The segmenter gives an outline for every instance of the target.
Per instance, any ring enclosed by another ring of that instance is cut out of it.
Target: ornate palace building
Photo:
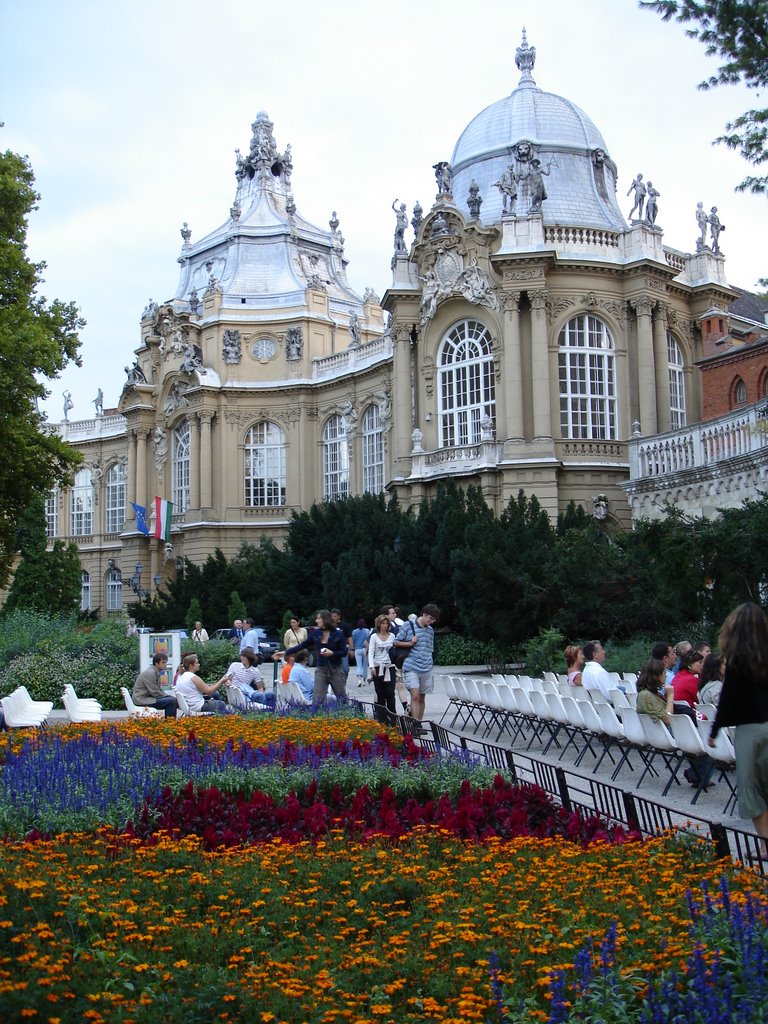
[[[599,130],[575,103],[539,88],[533,76],[535,51],[524,39],[515,59],[521,75],[517,89],[478,114],[460,135],[450,160],[435,164],[437,193],[431,209],[396,207],[390,286],[381,300],[370,290],[360,297],[348,285],[343,241],[335,214],[326,230],[302,219],[293,196],[291,147],[280,153],[267,114],[257,114],[248,151],[237,154],[235,197],[225,223],[197,241],[184,226],[178,291],[163,304],[150,303],[141,317],[140,340],[117,410],[58,428],[86,457],[73,487],[49,500],[49,533],[78,543],[83,563],[83,605],[107,612],[123,606],[123,582],[132,577],[134,589],[153,590],[183,556],[197,563],[218,548],[231,557],[244,541],[280,540],[294,510],[364,492],[396,492],[404,507],[416,503],[448,478],[479,486],[497,513],[521,489],[536,496],[553,518],[572,500],[625,526],[632,520],[626,492],[630,438],[672,430],[701,418],[702,321],[727,308],[737,293],[727,286],[716,211],[700,220],[701,235],[692,254],[665,246],[653,186],[638,174],[629,190],[635,201],[627,222],[616,200],[617,167]],[[137,530],[130,502],[148,506],[156,494],[173,502],[172,548],[149,540]]]

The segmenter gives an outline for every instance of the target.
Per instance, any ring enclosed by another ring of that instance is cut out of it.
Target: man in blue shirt
[[[433,662],[434,644],[434,631],[433,626],[439,616],[439,608],[433,604],[426,604],[417,618],[406,622],[400,630],[395,641],[395,646],[411,648],[403,664],[404,684],[411,696],[410,709],[411,716],[420,721],[424,719],[426,695],[433,692],[434,684]]]

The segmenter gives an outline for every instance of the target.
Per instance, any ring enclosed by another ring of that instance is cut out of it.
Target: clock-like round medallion
[[[251,344],[250,350],[253,357],[262,361],[266,361],[274,357],[277,351],[277,344],[275,340],[268,338],[262,338],[255,341]]]

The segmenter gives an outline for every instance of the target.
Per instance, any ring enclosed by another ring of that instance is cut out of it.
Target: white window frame
[[[122,576],[120,570],[116,569],[112,569],[108,571],[106,579],[106,604],[107,612],[116,612],[121,610],[123,605],[122,588]]]
[[[381,412],[378,405],[372,404],[363,413],[361,438],[362,442],[363,493],[380,494],[384,489],[384,456],[383,433],[381,421]]]
[[[326,422],[323,432],[323,500],[328,501],[334,501],[348,497],[350,493],[349,454],[348,442],[343,420],[340,415],[334,415]]]
[[[84,569],[81,573],[81,585],[80,608],[81,612],[86,612],[90,611],[91,605],[91,588],[90,573]]]
[[[439,373],[438,393],[439,401],[440,442],[442,447],[453,447],[477,444],[482,440],[481,422],[486,416],[490,417],[495,431],[496,410],[495,401],[495,370],[492,353],[492,341],[490,333],[484,324],[474,319],[464,319],[452,325],[441,340],[438,357]]]
[[[122,531],[125,522],[126,506],[126,486],[127,476],[125,466],[119,462],[111,466],[107,472],[105,479],[104,503],[105,511],[105,533],[118,533]]]
[[[570,319],[560,331],[558,355],[560,422],[561,436],[566,439],[613,440],[617,438],[618,411],[617,400],[615,343],[607,324],[591,314],[582,313]]]
[[[48,540],[52,540],[56,538],[58,534],[58,512],[60,491],[56,488],[46,496],[45,506],[46,528],[46,536]]]
[[[686,405],[686,394],[683,350],[673,334],[667,333],[667,340],[670,419],[671,426],[673,430],[685,427],[687,422]]]
[[[93,534],[93,524],[94,490],[92,482],[91,469],[83,468],[76,473],[71,492],[71,536],[89,536]]]
[[[244,444],[244,503],[246,507],[263,507],[284,506],[286,500],[285,435],[280,426],[270,421],[262,421],[253,425],[246,434]]]
[[[172,440],[172,501],[174,513],[185,513],[190,507],[190,470],[191,426],[189,421],[185,420],[174,428]]]

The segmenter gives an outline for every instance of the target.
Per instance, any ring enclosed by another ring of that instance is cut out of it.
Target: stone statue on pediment
[[[236,365],[240,363],[242,354],[241,337],[239,329],[228,329],[223,332],[222,347],[222,354],[223,362],[228,365]]]
[[[302,358],[303,350],[303,338],[302,329],[299,325],[287,329],[285,340],[285,352],[286,360],[291,361],[297,361]]]

